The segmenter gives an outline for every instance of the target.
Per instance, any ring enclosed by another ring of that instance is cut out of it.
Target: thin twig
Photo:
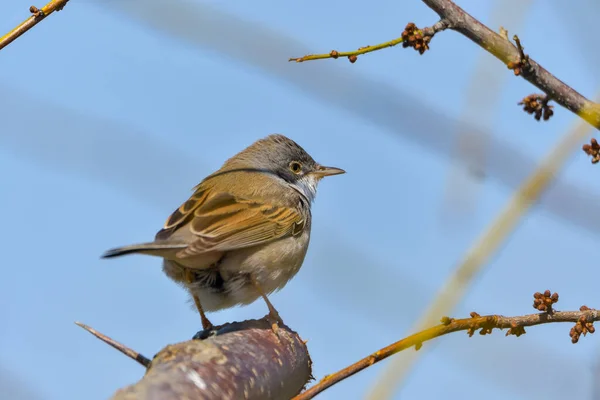
[[[547,94],[550,98],[577,115],[596,128],[600,130],[600,104],[591,101],[560,80],[524,53],[520,40],[515,34],[514,38],[516,45],[506,39],[506,35],[497,33],[484,25],[450,0],[421,0],[439,15],[440,21],[430,28],[418,30],[418,34],[430,38],[437,32],[447,29],[451,29],[462,34],[493,55],[500,60],[518,75],[522,77]],[[290,59],[290,61],[302,61],[329,58],[337,58],[336,54],[351,54],[353,63],[356,59],[356,55],[361,52],[353,52],[343,53],[333,52],[329,54],[313,55]],[[379,50],[386,47],[385,44],[374,46],[369,51]],[[417,40],[418,46],[423,45]],[[420,47],[421,55],[424,50]],[[402,38],[405,43],[407,38]]]
[[[418,323],[415,331],[419,331],[431,325],[431,319],[440,314],[440,310],[451,309],[463,295],[478,272],[509,235],[525,213],[539,198],[578,143],[588,135],[587,126],[581,126],[565,136],[562,143],[551,152],[546,160],[534,173],[512,198],[506,207],[490,227],[476,242],[463,261],[452,274],[439,295]],[[576,114],[589,124],[600,130],[600,104],[589,100],[557,78],[526,55],[519,38],[515,37],[516,45],[507,40],[507,34],[499,34],[493,31],[468,14],[450,0],[422,0],[425,4],[432,8],[445,23],[445,27],[461,33],[500,60],[517,74],[543,91],[552,100]],[[388,392],[399,384],[398,370],[407,371],[412,363],[402,359],[402,363],[391,364],[383,384],[379,383],[375,387]],[[590,153],[594,151],[593,143],[582,149]],[[413,363],[416,357],[412,357]]]
[[[32,5],[29,10],[33,14],[28,18],[12,30],[0,38],[0,50],[4,48],[44,19],[53,12],[62,10],[69,0],[53,0],[40,9]]]
[[[392,47],[404,42],[407,39],[404,35],[395,39],[375,45],[362,47],[354,51],[338,52],[337,50],[333,50],[329,53],[319,54],[313,54],[302,56],[304,57],[290,58],[288,61],[302,62],[307,61],[332,58],[336,59],[340,57],[347,57],[353,62],[355,61],[357,56],[390,47]],[[427,37],[433,37],[436,33],[445,29],[448,27],[447,22],[442,20],[431,27],[416,30],[421,35]]]
[[[431,325],[439,315],[449,314],[464,296],[470,286],[492,256],[500,247],[533,205],[535,204],[582,141],[588,137],[592,128],[585,122],[577,119],[575,126],[567,132],[542,161],[539,165],[515,192],[501,211],[478,238],[468,251],[458,266],[453,270],[436,297],[413,327],[412,331],[420,331]],[[419,355],[415,354],[397,361],[393,360],[374,384],[371,395],[366,398],[370,400],[390,398],[393,391],[402,384],[410,369],[416,362]],[[600,100],[600,92],[596,98]]]
[[[356,56],[379,50],[384,49],[382,48],[392,47],[402,43],[403,39],[404,38],[400,37],[390,41],[371,46],[362,47],[354,51],[340,52],[333,50],[329,53],[321,54],[316,54],[306,55],[302,57],[295,58],[291,58],[287,61],[303,62],[306,61],[331,58],[336,59],[340,57],[349,57]]]
[[[199,49],[207,46],[214,51],[234,59],[243,64],[266,72],[273,79],[290,84],[304,91],[315,99],[323,101],[376,125],[395,136],[412,141],[438,157],[457,161],[461,165],[466,164],[449,150],[448,143],[457,136],[457,117],[451,118],[420,98],[410,91],[400,91],[398,86],[388,85],[385,81],[370,78],[356,70],[336,71],[336,68],[322,68],[319,73],[330,84],[324,85],[307,71],[300,72],[279,63],[278,59],[288,59],[291,54],[307,54],[306,45],[279,31],[270,30],[263,25],[210,6],[205,2],[191,2],[184,0],[142,0],[112,1],[92,0],[102,3],[105,7],[122,12],[130,18],[162,32],[173,39],[185,41]],[[577,184],[563,177],[554,181],[553,188],[538,205],[539,210],[550,212],[561,220],[593,234],[600,232],[600,214],[583,211],[595,208],[599,196],[592,190],[591,184]],[[471,131],[475,134],[488,136],[495,159],[511,161],[487,163],[485,175],[509,189],[516,188],[523,179],[522,172],[532,170],[537,163],[527,148],[513,145],[497,136],[489,135],[473,122],[464,124],[464,129]],[[228,39],[232,32],[245,38],[245,47]],[[422,114],[426,109],[432,118],[421,118],[416,125],[413,113]],[[25,147],[20,152],[24,154],[31,149],[29,142],[23,141]],[[343,88],[352,87],[353,96],[346,96]],[[26,99],[20,93],[19,100],[40,103],[38,99]],[[139,190],[123,184],[126,190],[137,190],[136,196],[141,194]],[[13,143],[2,141],[4,136],[0,135],[0,146]],[[177,18],[162,18],[166,14],[177,15]],[[63,156],[57,165],[66,166]],[[180,26],[191,26],[195,28],[182,30]],[[97,121],[106,126],[108,121]],[[88,133],[92,124],[86,124]],[[518,11],[522,13],[522,1]],[[15,105],[5,100],[14,109]],[[35,118],[30,123],[39,123]],[[49,152],[49,157],[56,157]]]
[[[437,13],[439,17],[448,21],[451,28],[465,36],[500,60],[509,67],[520,64],[526,64],[526,71],[519,75],[541,90],[559,104],[582,118],[596,128],[600,130],[600,105],[591,101],[560,80],[524,53],[520,40],[516,36],[516,46],[501,35],[488,28],[457,5],[452,0],[421,0],[428,6]]]
[[[472,317],[454,320],[446,317],[442,318],[442,324],[436,326],[414,334],[390,345],[331,375],[326,376],[313,386],[291,400],[306,400],[311,399],[324,390],[364,369],[399,352],[414,346],[418,350],[424,342],[451,333],[459,331],[467,331],[471,337],[475,331],[480,330],[481,335],[490,334],[494,328],[502,329],[509,328],[505,336],[512,335],[519,336],[525,333],[525,327],[549,323],[569,322],[577,324],[582,321],[589,323],[600,320],[600,313],[596,310],[592,310],[582,307],[582,311],[570,311],[547,313],[542,313],[511,317],[496,315],[480,316],[475,313],[471,313]]]
[[[84,324],[80,322],[76,322],[74,323],[87,331],[99,339],[108,344],[122,353],[128,357],[134,360],[146,368],[150,367],[151,360],[139,353],[118,342],[107,336]]]

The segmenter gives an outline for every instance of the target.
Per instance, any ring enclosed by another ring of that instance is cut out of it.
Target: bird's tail
[[[134,253],[158,256],[163,256],[171,252],[180,250],[187,247],[187,244],[182,243],[164,242],[150,242],[144,243],[130,245],[111,249],[105,252],[100,258],[110,258],[117,257],[129,254],[136,254]]]

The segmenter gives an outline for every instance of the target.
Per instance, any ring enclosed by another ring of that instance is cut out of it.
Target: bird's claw
[[[278,313],[274,313],[270,312],[266,317],[266,320],[270,323],[271,327],[271,329],[276,336],[277,336],[278,340],[280,339],[280,327],[284,325],[284,323]]]

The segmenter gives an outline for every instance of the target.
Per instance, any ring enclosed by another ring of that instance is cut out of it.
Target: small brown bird
[[[194,194],[170,216],[153,242],[131,245],[106,251],[103,258],[139,253],[163,258],[163,271],[173,280],[185,286],[190,293],[200,314],[204,330],[213,326],[206,316],[204,311],[215,311],[252,302],[262,296],[269,309],[269,315],[274,321],[273,330],[282,321],[266,295],[282,288],[299,271],[308,249],[311,225],[311,204],[315,197],[318,183],[325,176],[343,174],[345,170],[320,165],[294,141],[282,135],[276,134],[259,140],[225,162],[219,170],[210,175],[194,188]]]

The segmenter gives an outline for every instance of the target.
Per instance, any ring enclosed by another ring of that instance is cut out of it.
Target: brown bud
[[[572,339],[572,343],[575,344],[578,342],[579,336],[573,336]]]
[[[582,150],[588,155],[592,157],[591,163],[595,164],[600,161],[600,146],[595,138],[590,139],[590,144],[585,144],[582,146]]]

